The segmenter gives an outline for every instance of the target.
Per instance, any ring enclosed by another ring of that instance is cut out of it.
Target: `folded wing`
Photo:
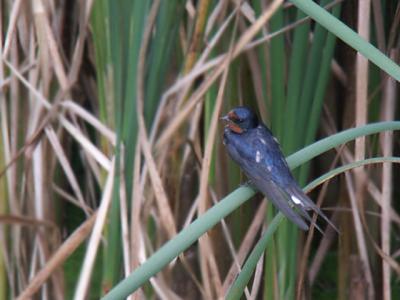
[[[307,230],[310,228],[303,219],[303,218],[296,213],[290,205],[289,195],[284,191],[277,185],[273,181],[265,180],[260,180],[259,178],[255,178],[251,176],[248,176],[252,185],[253,185],[262,193],[266,196],[267,200],[271,201],[287,218],[293,222],[300,228],[303,230]]]

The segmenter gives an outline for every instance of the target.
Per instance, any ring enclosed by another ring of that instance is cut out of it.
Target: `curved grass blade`
[[[304,189],[307,192],[312,190],[318,186],[338,175],[345,172],[358,167],[366,165],[382,163],[388,163],[388,162],[400,164],[400,157],[376,157],[358,161],[354,162],[341,166],[330,171],[317,178],[305,186]]]
[[[107,300],[116,299],[123,299],[133,292],[146,282],[147,280],[158,272],[166,265],[197,240],[203,234],[256,193],[250,187],[240,187],[220,201],[220,202],[211,208],[178,234],[178,235],[163,246],[130,275],[113,288],[103,299]],[[400,130],[400,121],[394,121],[392,122],[382,122],[371,124],[357,128],[352,128],[323,139],[289,156],[287,160],[292,168],[296,167],[322,153],[358,137],[388,130]]]
[[[398,81],[400,81],[400,67],[375,47],[361,37],[349,27],[338,19],[333,16],[313,1],[309,0],[290,0],[293,4],[339,38],[346,43],[359,52],[376,65]]]
[[[278,213],[273,219],[269,225],[266,231],[262,237],[258,242],[254,248],[242,269],[237,278],[229,290],[227,294],[226,299],[231,300],[240,299],[243,293],[244,289],[248,283],[258,262],[265,250],[273,235],[276,231],[279,225],[284,218],[284,216],[282,213]]]

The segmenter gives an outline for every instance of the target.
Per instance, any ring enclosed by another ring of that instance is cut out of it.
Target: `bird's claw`
[[[250,181],[252,180],[249,180],[245,181],[246,182],[240,184],[240,187],[248,187],[253,188],[254,186],[254,184]]]

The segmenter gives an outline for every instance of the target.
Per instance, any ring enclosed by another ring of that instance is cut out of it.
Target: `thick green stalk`
[[[273,38],[270,43],[270,73],[272,106],[271,123],[271,127],[277,137],[281,140],[282,134],[282,129],[285,104],[285,67],[286,61],[285,54],[284,35],[280,35]],[[282,28],[284,26],[283,19],[283,9],[281,8],[276,11],[270,22],[271,31],[275,31]]]
[[[321,58],[323,55],[323,50],[326,44],[327,31],[323,27],[318,24],[316,24],[313,34],[312,44],[308,58],[305,72],[301,96],[300,98],[299,115],[298,125],[305,129],[307,132],[308,126],[312,125],[309,120],[310,116],[310,112],[313,108],[313,102],[316,83],[319,81],[321,65]],[[306,144],[306,134],[299,134],[297,137],[297,147],[300,147]],[[321,1],[321,5],[324,6],[330,1],[328,0]],[[312,119],[318,125],[318,119]],[[325,62],[330,68],[330,61]]]
[[[307,59],[307,54],[310,26],[309,22],[305,22],[305,23],[297,27],[294,32],[293,44],[291,54],[289,65],[288,79],[287,98],[286,124],[288,131],[295,132],[294,128],[296,128],[296,120],[298,120],[299,107],[301,106],[300,97],[303,83],[305,63]],[[298,138],[292,134],[286,134],[281,142],[289,153],[295,151],[295,142]],[[297,11],[296,21],[305,17],[305,14],[298,10]]]
[[[286,107],[285,91],[286,81],[286,61],[285,40],[283,34],[273,38],[270,42],[269,55],[271,103],[271,114],[271,128],[278,139],[282,141],[287,133],[284,123],[287,121],[284,119]],[[266,256],[266,268],[269,269],[276,265],[277,269],[275,274],[279,274],[278,279],[278,288],[280,294],[285,288],[288,273],[285,267],[287,256],[267,251]],[[278,231],[277,238],[270,247],[275,247],[278,253],[287,241],[287,225],[285,220]],[[284,11],[281,7],[270,20],[270,31],[276,31],[284,27]],[[271,291],[275,294],[277,293],[276,289],[277,285],[274,282],[274,276],[265,277],[264,285],[266,290]],[[269,203],[267,210],[275,211],[275,208]],[[268,213],[266,222],[270,222]],[[282,147],[283,151],[285,151],[285,147]]]
[[[329,81],[331,69],[331,63],[336,43],[336,36],[330,33],[329,33],[326,39],[320,63],[320,69],[317,71],[319,75],[316,81],[311,108],[311,111],[309,115],[307,130],[305,140],[305,145],[310,144],[314,140],[316,135],[323,103],[325,96],[327,86]],[[301,169],[300,174],[300,178],[306,178],[309,170],[310,165],[306,163]],[[332,14],[335,16],[340,16],[341,6],[342,5],[338,5],[333,8]]]
[[[144,110],[145,111],[146,123],[149,129],[152,124],[153,118],[158,106],[159,100],[161,98],[161,94],[165,86],[167,69],[171,67],[173,60],[170,56],[175,55],[173,51],[176,44],[176,40],[179,35],[178,29],[180,24],[177,20],[181,20],[184,9],[183,1],[161,1],[159,12],[158,17],[157,15],[156,29],[151,47],[147,65],[146,96],[146,100]]]

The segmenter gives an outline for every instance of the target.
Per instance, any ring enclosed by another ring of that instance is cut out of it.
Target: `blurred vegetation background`
[[[393,0],[352,1],[324,0],[316,2],[335,17],[328,30],[340,30],[340,20],[391,59],[389,66],[369,48],[361,44],[364,55],[376,58],[373,65],[353,48],[351,35],[344,43],[297,7],[301,3],[318,13],[311,1],[226,1],[92,0],[83,1],[21,0],[0,0],[0,299],[98,299],[134,270],[164,244],[220,200],[246,181],[239,169],[226,155],[221,138],[223,126],[217,119],[236,105],[248,105],[255,109],[279,139],[284,153],[289,155],[323,137],[328,137],[343,130],[379,121],[391,121],[398,118],[398,81],[400,2]],[[398,134],[385,132],[340,145],[293,170],[302,186],[335,168],[358,161],[365,165],[319,182],[310,195],[341,230],[339,234],[320,220],[325,233],[303,232],[285,219],[280,223],[257,264],[242,299],[400,299],[400,252],[398,167],[379,157],[392,157],[399,153]],[[216,299],[225,297],[245,261],[276,214],[276,210],[260,195],[256,195],[211,229],[170,264],[158,266],[156,275],[132,295],[132,299]],[[373,164],[364,160],[377,157]]]

